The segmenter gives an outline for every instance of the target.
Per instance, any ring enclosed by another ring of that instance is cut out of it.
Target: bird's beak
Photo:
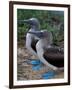
[[[29,31],[28,33],[35,35],[37,38],[43,38],[43,32],[39,31]]]
[[[18,20],[18,24],[29,23],[29,20]]]
[[[29,23],[29,20],[24,20],[24,23]]]

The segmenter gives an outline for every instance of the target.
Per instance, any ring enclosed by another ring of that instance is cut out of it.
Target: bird
[[[29,29],[26,35],[26,47],[30,53],[31,53],[36,56],[37,56],[36,45],[36,44],[38,41],[38,39],[32,34],[28,33],[30,31],[39,31],[40,27],[40,24],[37,18],[31,18],[24,20],[22,20],[18,21],[21,23],[25,23],[30,25],[30,29]]]
[[[62,70],[63,72],[64,68],[64,48],[61,48],[57,46],[53,45],[52,46],[53,40],[52,33],[50,31],[44,30],[42,31],[31,31],[27,32],[29,33],[36,36],[39,40],[36,45],[37,54],[42,63],[56,71],[58,70]]]

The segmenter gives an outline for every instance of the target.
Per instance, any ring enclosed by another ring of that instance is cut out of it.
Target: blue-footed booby
[[[34,35],[39,38],[39,40],[36,45],[37,54],[39,58],[43,63],[44,64],[50,67],[54,70],[63,70],[64,68],[64,52],[63,48],[58,47],[56,46],[52,46],[53,41],[52,40],[52,36],[51,32],[47,31],[29,31],[30,34]]]
[[[28,33],[26,35],[26,47],[30,52],[31,53],[36,56],[37,56],[36,49],[36,44],[38,40],[35,36],[35,35]],[[26,23],[30,25],[30,27],[29,31],[38,31],[40,28],[40,24],[38,20],[39,19],[33,18],[29,18],[31,19],[24,20],[20,20],[21,23]]]

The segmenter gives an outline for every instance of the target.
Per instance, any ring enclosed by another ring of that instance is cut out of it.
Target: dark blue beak
[[[29,20],[18,20],[18,24],[29,23]]]

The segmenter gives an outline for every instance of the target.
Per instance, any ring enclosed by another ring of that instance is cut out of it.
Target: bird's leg
[[[47,63],[49,62],[45,60],[43,56],[43,52],[44,54],[43,49],[39,43],[39,41],[36,46],[37,52],[38,58],[39,56],[40,61],[48,67],[54,70],[57,70],[57,67],[54,66],[49,63]]]

